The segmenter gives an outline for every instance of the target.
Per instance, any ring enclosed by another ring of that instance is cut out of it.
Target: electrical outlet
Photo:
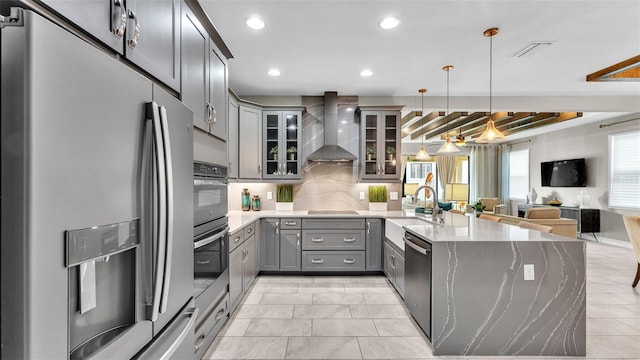
[[[360,200],[364,200],[364,191],[360,191]]]
[[[525,264],[524,267],[524,280],[535,280],[534,265],[535,264]]]
[[[398,200],[398,192],[390,192],[390,200]]]
[[[271,191],[267,192],[267,200],[272,200],[273,198],[273,192],[269,192]]]

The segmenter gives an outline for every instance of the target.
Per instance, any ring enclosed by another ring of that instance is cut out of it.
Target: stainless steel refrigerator
[[[1,18],[0,42],[1,52],[1,169],[1,359],[65,359],[194,358],[193,324],[198,311],[193,304],[193,257],[192,112],[173,96],[122,62],[33,12],[14,9]]]

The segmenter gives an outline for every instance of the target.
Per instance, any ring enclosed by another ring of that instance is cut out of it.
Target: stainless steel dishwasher
[[[405,304],[413,317],[430,340],[431,338],[431,277],[432,273],[431,268],[431,244],[405,231],[404,239],[405,245]]]

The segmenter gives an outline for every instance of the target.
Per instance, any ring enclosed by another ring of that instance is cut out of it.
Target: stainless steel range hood
[[[357,159],[357,157],[338,145],[338,107],[337,92],[325,92],[324,101],[324,145],[307,157],[307,161],[352,161]]]

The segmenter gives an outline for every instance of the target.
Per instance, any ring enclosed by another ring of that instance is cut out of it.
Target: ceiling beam
[[[590,74],[586,76],[586,82],[601,81],[640,81],[640,55],[638,55],[613,65]]]
[[[558,115],[558,113],[533,113],[524,112],[520,113],[516,113],[512,116],[508,116],[502,119],[494,121],[494,124],[498,130],[503,131],[510,128],[514,127],[523,126],[532,122],[536,122],[550,118]],[[468,136],[474,139],[480,136],[485,129],[484,123],[483,126],[478,129],[476,129],[472,132],[468,132],[465,136],[469,135]]]
[[[443,111],[437,112],[435,111],[430,113],[406,127],[402,129],[402,133],[403,133],[402,137],[407,136],[427,125],[431,121],[445,115]]]
[[[452,119],[456,119],[467,114],[464,112],[453,112],[446,116],[439,118],[441,119],[434,120],[429,123],[424,127],[412,133],[411,134],[411,139],[414,140],[430,132],[433,132],[433,130],[438,129],[446,125]],[[429,139],[431,136],[424,138]]]
[[[582,112],[562,112],[556,116],[550,117],[546,119],[539,121],[508,129],[502,132],[505,136],[510,135],[521,131],[528,130],[548,125],[562,122],[568,120],[577,118],[582,116]]]
[[[406,115],[402,117],[401,122],[401,127],[404,127],[405,125],[406,124],[412,120],[417,116],[419,116],[417,111],[411,111]]]

